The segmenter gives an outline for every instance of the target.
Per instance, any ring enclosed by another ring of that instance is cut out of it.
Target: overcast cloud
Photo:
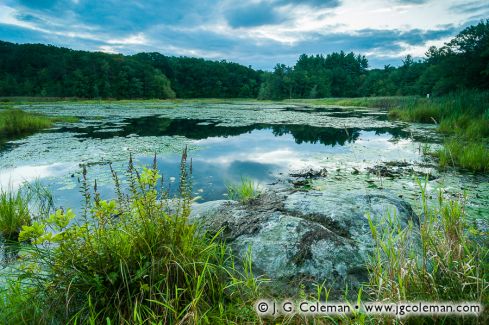
[[[300,54],[328,53],[334,51],[352,51],[367,55],[372,67],[381,67],[386,64],[398,65],[406,54],[421,57],[430,45],[441,46],[465,27],[489,16],[489,4],[480,1],[440,0],[367,0],[362,1],[342,0],[198,0],[128,0],[124,1],[106,0],[0,0],[0,40],[20,43],[45,43],[77,49],[129,54],[145,51],[156,51],[168,55],[196,56],[219,60],[224,59],[263,69],[272,69],[277,62],[293,65]]]

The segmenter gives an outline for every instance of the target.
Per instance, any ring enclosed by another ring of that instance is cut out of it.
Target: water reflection
[[[388,133],[381,133],[377,131],[367,131],[355,130],[355,133],[348,138],[333,141],[326,136],[316,136],[311,132],[311,137],[298,139],[289,129],[283,129],[277,126],[276,128],[257,129],[234,136],[218,136],[199,139],[193,143],[201,149],[189,152],[193,163],[193,181],[194,195],[198,195],[205,201],[225,198],[226,190],[226,184],[240,181],[241,177],[250,177],[258,183],[265,184],[273,182],[278,174],[313,166],[318,157],[332,157],[339,154],[349,154],[353,150],[348,143],[354,139],[361,141],[371,141],[375,138],[379,143],[374,145],[385,147],[393,137]],[[174,179],[173,189],[178,189],[179,164],[179,155],[168,156],[158,157],[158,164],[160,171],[167,180]],[[138,163],[142,165],[150,165],[153,157],[139,157]],[[329,141],[329,145],[324,144],[325,140]]]
[[[78,165],[74,163],[56,163],[49,165],[27,165],[11,168],[0,169],[0,189],[16,189],[25,182],[31,182],[43,178],[50,178],[58,176],[65,176]]]
[[[118,137],[145,137],[178,136],[194,140],[193,145],[199,149],[190,152],[193,162],[193,185],[194,195],[202,197],[202,200],[226,199],[226,184],[240,181],[243,176],[249,177],[262,184],[274,182],[278,174],[308,167],[326,157],[346,156],[355,150],[355,143],[363,144],[374,150],[386,150],[391,147],[397,147],[391,140],[409,138],[409,134],[400,127],[347,128],[317,127],[307,125],[258,123],[246,126],[225,126],[213,121],[189,119],[171,119],[154,116],[128,118],[117,123],[102,121],[82,127],[67,126],[51,132],[71,132],[81,142],[89,138],[102,140]],[[21,166],[0,172],[0,183],[28,181],[39,177],[53,192],[59,205],[66,207],[75,207],[80,205],[79,182],[79,167],[75,162],[58,164],[33,166]],[[169,183],[173,193],[178,188],[179,168],[179,154],[174,154],[158,155],[158,165],[162,174]],[[98,181],[99,188],[103,196],[110,197],[114,195],[113,187],[107,165],[95,164],[88,167],[90,179]],[[134,158],[138,165],[151,165],[152,156],[139,155]],[[122,173],[127,168],[124,162],[114,162],[114,166]],[[87,151],[92,150],[88,144]]]
[[[143,117],[126,119],[123,124],[116,124],[106,123],[103,127],[99,126],[89,126],[85,128],[63,128],[58,131],[61,132],[70,131],[79,133],[78,137],[83,138],[90,138],[105,139],[115,137],[125,137],[130,135],[145,136],[183,136],[190,139],[200,140],[215,137],[224,137],[237,136],[259,130],[263,130],[270,129],[275,136],[282,136],[288,134],[292,135],[295,142],[299,144],[306,143],[319,143],[325,145],[342,145],[356,141],[359,136],[361,131],[372,131],[376,134],[390,134],[394,139],[408,138],[409,134],[400,127],[383,127],[359,129],[360,128],[352,128],[344,129],[329,127],[317,127],[306,125],[284,124],[255,124],[247,126],[222,126],[217,123],[204,120],[178,119],[161,118],[154,116]]]

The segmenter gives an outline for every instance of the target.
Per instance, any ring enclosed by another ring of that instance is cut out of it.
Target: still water
[[[180,153],[185,147],[189,147],[189,156],[192,160],[192,179],[194,195],[201,201],[225,199],[227,194],[226,184],[239,182],[242,177],[250,178],[264,188],[272,186],[278,182],[291,183],[289,174],[314,168],[328,170],[328,177],[318,181],[317,188],[323,188],[328,184],[330,190],[382,188],[414,200],[416,191],[413,176],[433,175],[430,186],[448,188],[454,196],[460,190],[483,194],[472,197],[471,206],[477,215],[487,215],[484,206],[489,197],[485,177],[452,171],[440,172],[433,161],[422,155],[422,145],[436,147],[440,140],[432,127],[388,121],[385,112],[375,110],[328,107],[311,108],[298,105],[234,103],[222,104],[196,103],[191,104],[145,103],[124,104],[64,104],[25,106],[21,109],[56,115],[78,116],[81,121],[71,124],[59,124],[54,128],[29,137],[5,143],[0,147],[0,187],[15,188],[23,182],[37,180],[52,190],[58,206],[79,207],[81,202],[80,187],[81,167],[87,166],[89,181],[96,180],[104,198],[115,196],[108,162],[123,177],[131,153],[137,166],[151,165],[156,154],[158,166],[172,194],[178,187]],[[401,172],[391,177],[383,177],[374,171],[386,164],[398,169],[402,166]]]

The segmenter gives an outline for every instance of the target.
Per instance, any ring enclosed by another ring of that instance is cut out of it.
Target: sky
[[[41,0],[0,0],[0,40],[18,43],[42,43],[82,50],[129,54],[141,52],[159,52],[166,55],[203,57],[208,59],[233,61],[259,69],[270,70],[278,63],[293,65],[301,54],[324,54],[342,50],[366,55],[371,67],[382,67],[387,64],[399,65],[407,54],[421,58],[430,46],[441,46],[464,28],[489,17],[489,1],[455,0],[240,0]]]

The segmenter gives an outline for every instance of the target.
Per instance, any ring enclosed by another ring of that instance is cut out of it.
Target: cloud
[[[396,2],[404,4],[423,4],[428,2],[430,0],[393,0]]]
[[[5,0],[0,3],[0,39],[19,43],[33,42],[46,43],[78,49],[132,54],[143,51],[158,51],[167,55],[179,55],[198,56],[213,59],[225,59],[264,69],[272,69],[277,62],[292,65],[302,53],[313,54],[344,50],[369,54],[370,65],[379,66],[396,62],[409,50],[421,53],[423,48],[453,36],[469,23],[488,12],[487,5],[475,1],[469,2],[458,0],[435,1],[409,0],[367,0],[360,2],[353,0],[229,0],[123,0]]]
[[[269,4],[259,3],[254,4],[233,6],[232,8],[227,11],[226,16],[228,22],[230,26],[234,28],[247,27],[252,27],[265,25],[276,24],[284,21],[285,18],[275,11],[275,7]]]
[[[54,0],[18,0],[19,4],[23,5],[30,8],[39,9],[48,9],[53,7],[58,4],[63,2],[64,1]]]
[[[342,3],[338,0],[276,0],[272,2],[278,5],[307,5],[312,7],[321,8],[332,8],[337,7]]]
[[[475,2],[467,2],[451,6],[450,9],[451,10],[457,13],[466,14],[475,14],[481,16],[486,16],[489,12],[489,3],[484,3],[477,1],[473,1]]]

